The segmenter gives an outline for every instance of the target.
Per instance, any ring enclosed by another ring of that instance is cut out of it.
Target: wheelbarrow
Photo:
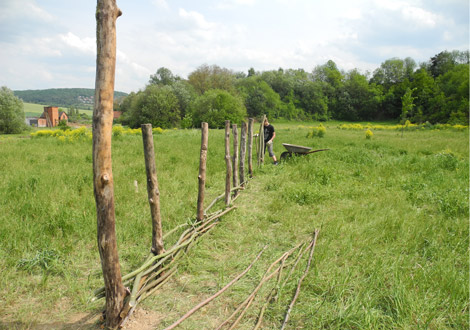
[[[280,159],[286,159],[291,157],[294,155],[304,155],[317,152],[329,150],[330,149],[322,149],[312,150],[312,148],[308,147],[290,144],[284,143],[281,144],[288,150],[281,154]]]

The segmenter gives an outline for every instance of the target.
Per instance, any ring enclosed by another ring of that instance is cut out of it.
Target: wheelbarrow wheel
[[[291,157],[292,157],[292,153],[287,151],[286,151],[282,153],[281,154],[280,159],[283,160],[285,160]]]

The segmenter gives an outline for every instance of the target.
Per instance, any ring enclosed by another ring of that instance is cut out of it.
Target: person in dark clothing
[[[264,152],[265,152],[267,147],[269,154],[269,156],[273,158],[273,161],[276,166],[278,164],[278,162],[275,155],[273,151],[273,141],[276,135],[274,127],[270,124],[269,123],[267,118],[266,117],[264,124],[264,136],[265,148]]]

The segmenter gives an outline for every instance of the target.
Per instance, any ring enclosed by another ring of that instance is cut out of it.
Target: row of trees
[[[75,106],[84,109],[93,109],[93,101],[95,90],[87,88],[53,88],[55,89],[33,90],[21,90],[14,91],[14,94],[25,102],[30,103],[40,104],[70,108],[68,107]],[[116,98],[124,97],[128,94],[126,93],[115,91],[113,96]]]
[[[247,74],[233,71],[214,65],[202,65],[190,74],[187,79],[176,76],[167,68],[160,68],[151,76],[148,84],[143,90],[132,93],[117,103],[115,109],[123,112],[122,123],[135,127],[148,122],[164,128],[179,126],[186,127],[198,127],[202,121],[208,122],[211,127],[223,127],[226,118],[237,123],[247,116],[258,116],[265,113],[272,118],[279,118],[303,120],[311,119],[323,121],[332,119],[354,121],[369,121],[383,119],[403,119],[403,98],[407,92],[414,102],[406,112],[406,119],[413,122],[468,123],[469,107],[469,51],[443,51],[426,62],[419,65],[409,57],[404,59],[394,58],[387,60],[372,73],[362,73],[356,69],[346,72],[342,70],[331,60],[314,68],[311,73],[300,69],[282,69],[260,72],[250,69]]]

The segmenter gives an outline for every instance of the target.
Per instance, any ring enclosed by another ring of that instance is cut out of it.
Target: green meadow
[[[324,137],[308,135],[315,123],[273,123],[277,130],[274,148],[277,157],[284,151],[281,142],[330,150],[291,158],[274,167],[268,157],[264,166],[255,168],[254,176],[234,204],[238,208],[223,217],[214,229],[198,241],[179,262],[178,272],[162,289],[138,305],[156,317],[154,327],[159,329],[169,325],[197,304],[216,292],[246,268],[266,244],[268,248],[249,273],[222,295],[184,322],[180,329],[212,329],[229,316],[259,282],[266,268],[286,251],[311,237],[314,229],[320,229],[312,266],[302,285],[299,297],[291,313],[288,329],[469,329],[469,129],[412,130],[372,129],[373,136],[368,140],[363,129],[338,129],[340,123],[325,123]],[[101,312],[103,301],[91,302],[92,292],[103,284],[96,238],[96,216],[93,192],[92,147],[90,138],[81,134],[79,138],[0,136],[0,329],[27,329],[69,326],[75,315],[93,315]],[[151,219],[147,198],[145,168],[141,135],[119,133],[114,137],[112,147],[118,248],[123,275],[136,269],[148,254],[151,246]],[[168,130],[154,136],[164,234],[179,224],[194,220],[196,211],[200,139],[200,130]],[[225,191],[224,130],[210,130],[206,189],[206,204]],[[280,291],[278,300],[267,307],[262,329],[278,329],[307,262],[303,259],[292,277]],[[262,290],[241,322],[240,329],[251,329],[274,281]],[[176,240],[176,234],[164,242],[169,248]]]

